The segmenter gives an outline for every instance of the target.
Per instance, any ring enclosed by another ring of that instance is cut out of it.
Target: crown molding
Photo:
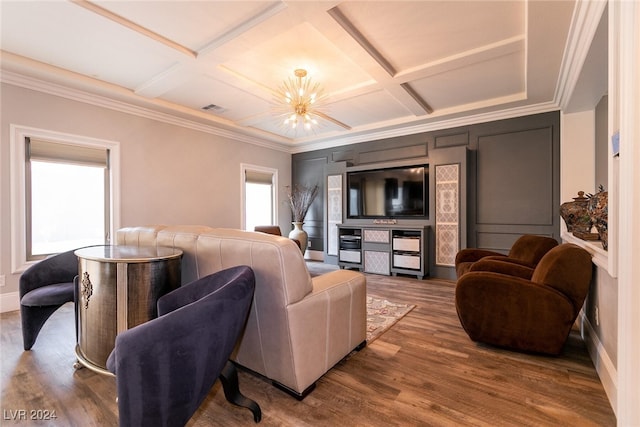
[[[577,1],[574,10],[565,48],[557,85],[554,97],[557,103],[563,110],[567,108],[579,78],[601,18],[607,5],[607,1]]]
[[[497,111],[476,114],[464,115],[460,117],[449,119],[445,119],[432,122],[415,125],[408,125],[400,127],[396,129],[390,129],[353,136],[332,138],[325,141],[304,143],[293,147],[292,152],[293,154],[364,142],[410,135],[427,132],[494,121],[508,119],[560,110],[559,106],[554,102],[546,102],[532,105],[510,108]]]
[[[313,140],[305,142],[294,143],[290,140],[274,141],[275,136],[270,134],[264,138],[260,138],[244,134],[239,131],[224,129],[219,125],[209,125],[118,100],[57,84],[5,70],[0,70],[0,82],[92,105],[206,133],[262,147],[292,154],[358,143],[403,136],[449,128],[553,111],[560,109],[556,101],[475,114],[466,114],[455,118],[438,120],[413,125],[409,123],[401,124],[378,131],[363,131],[355,135],[329,137],[321,141]]]
[[[284,142],[280,143],[269,140],[246,135],[236,131],[224,129],[218,126],[204,124],[166,113],[120,101],[114,99],[42,80],[6,70],[0,70],[0,82],[51,95],[108,109],[190,129],[262,147],[290,153],[290,147]]]

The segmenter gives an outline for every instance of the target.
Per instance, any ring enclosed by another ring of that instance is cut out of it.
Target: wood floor
[[[262,426],[595,426],[615,426],[616,419],[584,345],[577,333],[572,333],[561,357],[550,357],[521,354],[471,342],[460,327],[453,303],[454,284],[448,281],[367,275],[369,293],[394,301],[416,304],[416,308],[379,338],[364,349],[347,357],[317,382],[317,388],[303,401],[298,401],[262,380],[244,371],[240,372],[241,392],[260,403],[263,413]],[[117,426],[115,379],[84,369],[75,371],[73,305],[67,304],[52,316],[43,329],[32,351],[23,352],[19,312],[0,314],[2,381],[2,417],[0,425],[109,426]],[[218,381],[188,426],[254,426],[250,411],[226,403]],[[49,422],[30,421],[30,415],[46,414],[37,410],[54,412],[57,418]],[[12,419],[21,416],[23,410],[27,420]]]

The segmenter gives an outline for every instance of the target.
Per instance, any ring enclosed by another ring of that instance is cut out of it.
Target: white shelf
[[[561,232],[561,237],[564,242],[576,244],[589,252],[592,256],[593,263],[607,271],[609,266],[608,259],[608,252],[602,248],[602,241],[587,241],[577,238],[566,230],[566,226],[563,224]]]

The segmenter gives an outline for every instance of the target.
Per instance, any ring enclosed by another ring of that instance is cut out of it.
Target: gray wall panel
[[[522,232],[507,233],[485,232],[478,232],[476,235],[478,246],[487,249],[507,254],[515,241],[522,235]],[[536,234],[552,237],[553,236],[547,234],[535,233]]]
[[[550,128],[479,137],[477,161],[478,168],[477,179],[478,198],[477,215],[477,224],[552,225],[554,212],[553,205],[553,147]]]
[[[440,135],[435,137],[435,148],[443,148],[457,146],[465,146],[469,144],[469,134],[467,131],[462,133],[453,134],[447,135]]]
[[[360,164],[376,163],[394,160],[411,159],[409,158],[423,157],[427,155],[427,147],[425,143],[420,145],[416,145],[404,147],[397,147],[381,150],[360,152],[359,159]]]
[[[319,186],[318,194],[311,206],[305,218],[303,229],[307,232],[311,250],[324,251],[324,202],[326,191],[326,184],[324,176],[325,167],[328,161],[327,156],[314,156],[292,164],[292,182],[308,186],[316,184]]]
[[[506,253],[517,238],[523,234],[538,234],[560,239],[559,195],[560,113],[556,111],[534,115],[433,131],[315,151],[299,153],[292,156],[293,182],[302,182],[301,177],[315,173],[326,174],[337,160],[346,162],[346,166],[369,168],[384,167],[396,162],[427,156],[429,165],[456,163],[462,164],[460,190],[460,247],[483,247]],[[452,277],[451,268],[435,268],[432,251],[430,255],[431,273],[434,277]],[[430,218],[419,223],[434,227],[434,188],[432,179],[430,185]],[[434,248],[433,232],[431,228],[429,243]],[[402,225],[412,224],[413,220],[401,220]],[[324,172],[317,165],[326,161]],[[457,149],[464,149],[464,154],[458,153]]]

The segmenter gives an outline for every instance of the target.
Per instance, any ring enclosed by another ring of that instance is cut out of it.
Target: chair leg
[[[33,307],[21,305],[21,319],[24,350],[30,350],[34,344],[42,327],[48,319],[61,305],[51,306],[39,306]]]
[[[246,397],[240,392],[236,366],[228,360],[219,377],[220,378],[225,396],[228,401],[238,406],[248,408],[253,414],[255,423],[259,423],[261,420],[261,410],[258,404],[254,401]]]

